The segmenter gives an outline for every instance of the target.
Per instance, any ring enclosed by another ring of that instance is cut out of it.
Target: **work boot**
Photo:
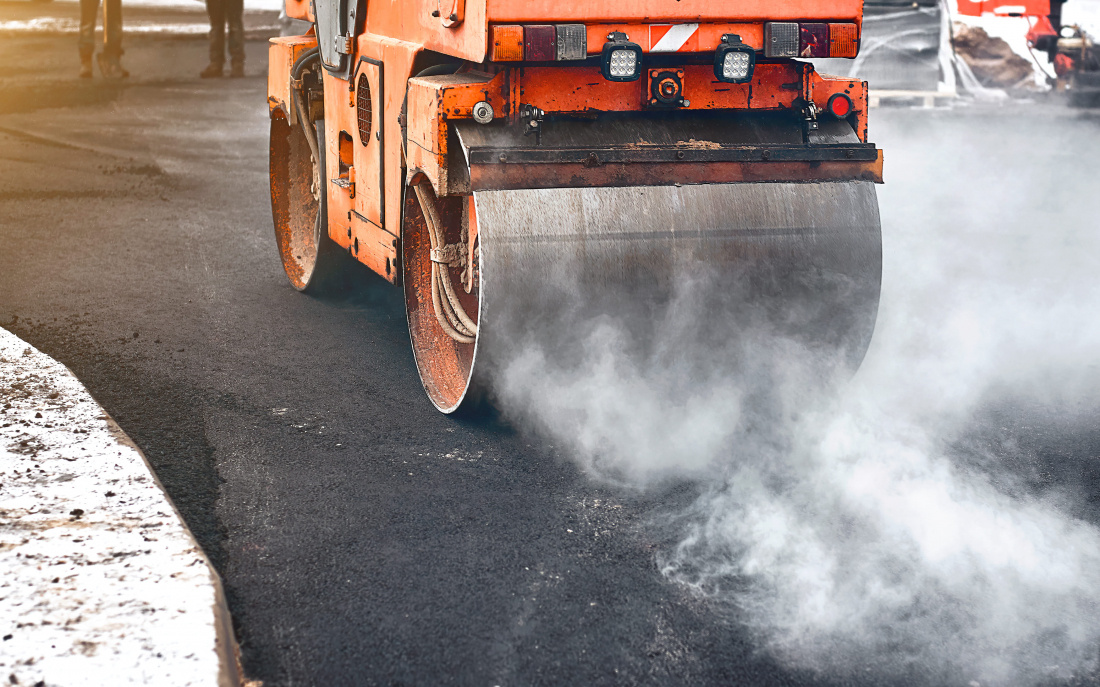
[[[80,78],[93,78],[93,64],[91,55],[85,56],[81,55],[81,66],[79,74]]]
[[[219,78],[223,76],[223,64],[215,62],[212,62],[200,72],[200,78]]]
[[[245,73],[243,60],[234,60],[231,66],[230,77],[235,78],[240,78],[245,76]]]
[[[125,78],[129,76],[129,72],[121,67],[118,55],[109,55],[105,53],[100,53],[95,56],[100,69],[101,74],[106,78],[114,80]]]

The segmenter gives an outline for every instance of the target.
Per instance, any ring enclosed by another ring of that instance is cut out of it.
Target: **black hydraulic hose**
[[[301,56],[296,60],[291,70],[291,77],[295,79],[300,78],[300,73],[304,67],[305,63],[315,56],[319,55],[319,47],[314,47],[303,52]]]
[[[414,190],[422,208],[430,239],[431,280],[432,286],[432,301],[437,321],[445,333],[459,343],[468,344],[475,343],[479,326],[468,316],[455,291],[450,276],[448,263],[440,262],[435,253],[445,248],[444,238],[430,182],[425,180],[415,186]]]
[[[315,165],[319,162],[320,158],[316,140],[317,134],[312,122],[309,118],[309,114],[302,96],[302,89],[294,87],[296,82],[300,82],[301,74],[305,69],[306,65],[315,58],[319,57],[319,46],[307,50],[296,60],[291,69],[290,76],[290,89],[292,96],[292,106],[296,113],[296,118],[307,140]]]

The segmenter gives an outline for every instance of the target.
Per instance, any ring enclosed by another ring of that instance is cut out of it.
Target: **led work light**
[[[640,46],[629,41],[627,35],[621,32],[614,32],[608,35],[608,42],[603,46],[601,66],[603,75],[607,80],[620,82],[633,81],[640,78],[642,69],[642,50]]]
[[[746,83],[752,79],[755,65],[755,50],[742,42],[740,36],[735,34],[722,35],[722,41],[715,54],[714,71],[716,78],[721,81],[731,83]]]

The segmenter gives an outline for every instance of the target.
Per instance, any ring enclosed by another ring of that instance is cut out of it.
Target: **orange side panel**
[[[381,227],[381,194],[377,173],[379,161],[380,141],[372,141],[373,145],[363,146],[359,134],[356,90],[350,86],[351,82],[331,77],[326,73],[324,78],[326,111],[326,170],[325,179],[328,196],[328,235],[353,257],[393,283],[397,278],[397,237]],[[351,165],[346,164],[350,155]],[[345,143],[341,151],[341,139]]]
[[[811,80],[812,90],[812,98],[819,111],[824,111],[830,97],[836,93],[843,93],[849,96],[853,101],[856,120],[856,134],[863,143],[868,142],[868,112],[867,83],[859,80],[821,75],[815,72]]]
[[[739,0],[735,2],[723,2],[715,0],[656,0],[584,1],[564,2],[560,0],[487,0],[487,14],[490,22],[543,23],[571,20],[582,23],[642,22],[649,23],[674,22],[731,22],[754,21],[806,20],[860,20],[863,13],[863,0],[832,0],[828,3],[817,0]]]
[[[493,108],[496,117],[508,117],[507,84],[510,72],[501,72],[495,76],[473,72],[460,74],[422,77],[410,79],[408,94],[408,133],[407,166],[410,179],[421,172],[428,177],[438,196],[453,195],[463,191],[458,184],[464,184],[464,180],[454,179],[448,174],[449,136],[448,120],[470,118],[476,103],[488,102]]]
[[[448,185],[447,172],[447,127],[442,101],[445,87],[438,76],[410,79],[408,94],[408,113],[409,121],[406,157],[410,180],[419,173],[425,174],[433,185],[437,196],[445,196]]]
[[[354,165],[345,173],[341,175],[339,153],[341,132],[355,131],[355,108],[349,106],[349,101],[355,94],[349,93],[348,82],[334,78],[325,72],[324,77],[326,168],[322,181],[327,189],[328,233],[335,242],[346,249],[352,245],[351,212],[355,194],[364,191],[356,184],[357,170]]]
[[[381,39],[374,43],[370,37],[363,37],[360,41],[361,53],[383,62],[386,84],[384,109],[385,115],[384,154],[385,186],[383,193],[385,212],[384,228],[392,236],[401,236],[402,209],[404,204],[403,149],[403,137],[401,128],[398,124],[405,98],[406,89],[413,67],[413,63],[420,46],[395,40]],[[468,0],[466,7],[466,17],[469,22],[474,3]]]
[[[555,67],[536,67],[518,70],[521,94],[513,91],[523,104],[533,105],[548,112],[633,111],[644,109],[649,81],[645,77],[633,82],[610,82],[604,79],[598,67],[559,68]],[[772,109],[790,107],[801,91],[799,65],[791,63],[758,64],[752,84],[731,84],[715,80],[712,65],[691,65],[683,67],[684,96],[690,103],[688,110],[747,108],[758,109]]]
[[[421,45],[426,49],[481,63],[486,55],[488,27],[486,16],[485,0],[462,0],[462,17],[460,22],[452,22],[449,18],[455,11],[458,0],[368,0],[365,33],[374,35],[373,40],[380,41],[388,38]],[[451,8],[451,13],[445,13],[447,8]],[[431,16],[435,11],[440,16]]]
[[[276,110],[281,110],[285,117],[290,113],[290,88],[289,83],[290,71],[298,57],[307,50],[316,46],[317,42],[315,36],[272,37],[268,55],[269,64],[268,73],[268,100],[269,110],[274,114]]]
[[[398,122],[418,45],[364,33],[358,40],[355,69],[350,80],[337,79],[326,73],[324,77],[326,110],[327,182],[330,237],[366,266],[393,283],[399,278],[398,239],[400,235],[402,196],[404,182],[402,158],[403,136]],[[370,133],[367,140],[361,138],[357,97],[360,76],[365,77],[370,89]],[[352,139],[352,166],[341,175],[338,150],[341,131]]]
[[[1017,16],[1022,15],[1047,17],[1050,13],[1050,0],[1013,0],[1009,2],[1002,0],[958,0],[958,11],[960,15],[977,17],[986,14],[995,14],[1001,16]],[[1011,10],[1011,14],[997,11],[1003,7]]]

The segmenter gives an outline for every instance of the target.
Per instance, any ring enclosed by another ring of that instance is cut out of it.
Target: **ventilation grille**
[[[360,74],[357,86],[356,106],[357,112],[359,137],[361,142],[364,146],[368,145],[372,131],[373,116],[372,107],[372,100],[369,82],[366,74]]]

